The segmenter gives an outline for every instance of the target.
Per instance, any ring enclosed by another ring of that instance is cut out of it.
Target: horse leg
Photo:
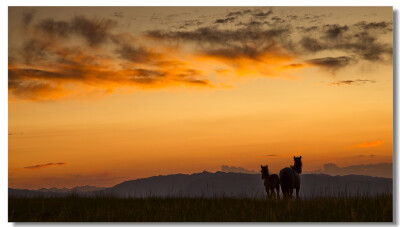
[[[280,197],[279,184],[276,188],[277,194],[277,199],[280,199]]]
[[[287,199],[288,195],[288,189],[286,187],[282,187],[283,199]]]
[[[290,198],[294,197],[293,196],[293,188],[290,188],[289,191]]]
[[[300,188],[299,186],[297,189],[296,187],[296,199],[298,199],[299,198],[299,194]]]
[[[274,188],[272,188],[271,191],[271,198],[275,199],[276,197]]]
[[[270,195],[270,190],[268,189],[266,190],[267,194],[267,199],[269,199]]]

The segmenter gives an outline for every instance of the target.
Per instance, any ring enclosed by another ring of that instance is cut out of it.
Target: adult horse
[[[295,157],[294,155],[294,165],[289,167],[287,167],[281,170],[279,175],[281,188],[283,194],[283,198],[287,198],[289,196],[291,199],[293,195],[293,189],[296,189],[296,199],[300,198],[299,197],[300,185],[300,175],[302,171],[302,165],[301,156],[299,157]]]
[[[279,186],[279,178],[277,174],[273,174],[269,175],[268,165],[264,166],[261,165],[261,168],[262,178],[264,181],[265,191],[266,189],[267,194],[267,198],[275,198],[275,189],[276,191],[277,197],[279,200],[280,196],[279,193],[280,193]]]

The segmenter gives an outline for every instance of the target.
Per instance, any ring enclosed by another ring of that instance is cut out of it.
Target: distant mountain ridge
[[[98,191],[106,189],[108,187],[100,187],[85,185],[87,186],[79,186],[69,189],[65,187],[60,189],[53,187],[48,189],[46,188],[42,188],[36,191],[44,192],[48,192],[65,193],[74,192],[81,193]]]
[[[123,182],[112,187],[99,189],[99,187],[88,186],[80,187],[81,190],[51,189],[29,190],[9,188],[9,196],[24,196],[31,197],[42,196],[46,197],[59,196],[67,196],[73,194],[81,196],[106,196],[129,197],[147,197],[151,196],[162,197],[219,197],[223,196],[234,197],[265,197],[265,190],[260,174],[215,172],[217,173],[211,173],[205,171],[201,173],[187,174],[163,175],[127,181]],[[359,194],[372,195],[387,193],[392,193],[392,178],[387,178],[355,175],[337,176],[332,176],[324,174],[301,174],[301,187],[300,194],[302,197],[347,195],[352,196]]]

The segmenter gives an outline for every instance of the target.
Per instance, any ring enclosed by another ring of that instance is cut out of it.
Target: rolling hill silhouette
[[[62,191],[52,190],[53,191],[15,189],[9,188],[9,196],[25,196],[29,197],[42,196],[48,197],[57,196],[66,196],[72,193],[77,195],[86,196],[106,196],[129,197],[147,197],[151,196],[164,197],[219,197],[223,196],[232,197],[265,197],[265,192],[263,183],[259,174],[234,173],[219,172],[213,173],[205,171],[201,173],[187,174],[163,175],[127,181],[121,183],[109,188],[98,190],[81,191],[77,190]],[[301,187],[300,196],[304,197],[323,196],[331,196],[344,195],[351,196],[363,194],[366,195],[373,195],[385,193],[392,193],[392,178],[387,178],[355,175],[337,176],[333,176],[322,174],[301,174]]]

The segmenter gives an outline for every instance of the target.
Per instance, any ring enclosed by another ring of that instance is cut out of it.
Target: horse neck
[[[268,182],[269,181],[269,177],[270,177],[269,173],[268,173],[264,175],[264,182]]]
[[[301,171],[301,166],[295,165],[290,167],[292,167],[292,169],[293,169],[298,173],[302,172]]]

